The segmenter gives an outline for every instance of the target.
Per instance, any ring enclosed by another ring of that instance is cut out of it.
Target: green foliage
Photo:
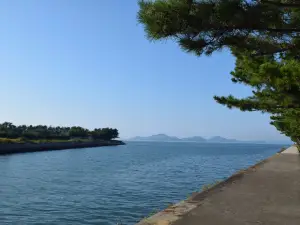
[[[241,83],[253,88],[253,95],[247,98],[239,99],[230,96],[226,98],[222,97],[218,97],[214,98],[221,104],[225,104],[229,107],[237,107],[244,111],[255,111],[259,110],[264,112],[275,113],[279,110],[300,108],[300,81],[300,66],[299,61],[292,58],[288,59],[287,57],[279,58],[275,55],[274,56],[250,57],[245,54],[234,54],[237,56],[235,70],[231,73],[233,77],[232,80],[235,83]]]
[[[71,129],[69,131],[69,135],[70,137],[79,138],[83,138],[88,137],[89,133],[89,130],[83,128],[78,126],[77,127],[73,126],[75,127],[71,127]]]
[[[27,125],[16,126],[9,122],[5,122],[0,125],[0,133],[1,143],[15,142],[19,142],[23,141],[24,142],[35,141],[39,140],[43,142],[49,142],[49,140],[61,141],[65,141],[70,140],[74,138],[79,141],[83,138],[83,140],[89,138],[103,140],[111,140],[117,138],[119,134],[117,129],[108,128],[98,129],[93,130],[95,131],[90,131],[87,129],[77,126],[71,127],[51,127],[39,125],[37,126],[25,126]]]
[[[91,132],[91,135],[93,138],[94,139],[111,140],[112,139],[118,138],[119,134],[117,129],[108,128],[105,128],[101,129],[96,129]]]

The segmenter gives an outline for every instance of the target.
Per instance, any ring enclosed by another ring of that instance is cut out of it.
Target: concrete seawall
[[[30,152],[46,151],[55,150],[73,149],[78,148],[98,147],[103,146],[111,146],[124,145],[125,143],[121,141],[114,140],[112,141],[99,141],[73,142],[65,142],[45,143],[41,143],[37,144],[33,143],[15,144],[0,144],[0,155],[7,154],[23,153]]]
[[[272,157],[235,174],[224,181],[203,192],[195,193],[188,199],[172,206],[152,216],[141,221],[136,225],[237,225],[300,225],[300,203],[299,199],[300,195],[300,156],[297,150],[293,146],[285,151],[278,153]]]

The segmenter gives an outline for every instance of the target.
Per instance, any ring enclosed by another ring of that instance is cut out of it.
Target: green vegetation
[[[22,143],[29,142],[33,143],[54,142],[76,141],[101,140],[111,140],[117,138],[119,134],[117,129],[108,128],[96,129],[91,131],[87,129],[80,127],[55,127],[39,125],[37,126],[25,126],[27,125],[15,126],[13,123],[5,122],[0,125],[0,143]]]
[[[292,0],[264,0],[260,1],[252,0],[210,0],[206,1],[192,0],[141,0],[138,17],[139,20],[144,26],[150,40],[170,39],[175,40],[183,50],[194,53],[198,55],[205,54],[209,55],[225,47],[229,49],[236,58],[235,70],[231,73],[233,82],[243,84],[252,88],[253,94],[245,98],[237,98],[231,95],[214,97],[217,102],[231,108],[237,108],[243,111],[259,111],[270,114],[271,122],[279,131],[292,139],[300,150],[300,56],[299,52],[300,46],[300,2]]]
[[[37,144],[42,143],[48,143],[65,142],[86,142],[91,140],[87,138],[76,138],[67,140],[55,139],[35,139],[17,138],[0,138],[0,144],[18,143],[20,144],[23,143],[33,143]]]

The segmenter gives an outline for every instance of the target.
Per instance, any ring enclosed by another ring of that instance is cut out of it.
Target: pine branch
[[[265,52],[259,52],[252,54],[251,55],[255,57],[256,56],[260,56],[273,55],[273,54],[285,52],[290,50],[296,47],[295,45],[291,45],[291,46],[285,48],[281,48],[275,49],[271,51]]]
[[[276,2],[268,0],[262,0],[261,3],[264,4],[268,4],[273,5],[278,7],[287,8],[300,8],[300,3],[286,3]]]
[[[259,27],[255,27],[237,26],[230,26],[226,25],[222,26],[215,26],[214,28],[213,24],[210,24],[209,27],[205,28],[198,33],[205,31],[218,31],[223,30],[223,32],[231,32],[239,30],[240,31],[248,31],[253,32],[257,31],[261,32],[268,31],[266,32],[284,33],[284,34],[289,33],[300,33],[300,27],[298,28],[277,28]]]

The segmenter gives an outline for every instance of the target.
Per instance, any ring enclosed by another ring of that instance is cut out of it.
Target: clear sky
[[[228,109],[213,100],[213,95],[226,95],[231,93],[237,96],[245,96],[251,93],[248,88],[231,83],[229,73],[234,67],[234,58],[227,52],[214,53],[211,57],[198,57],[184,53],[174,42],[161,42],[151,43],[146,39],[142,26],[137,23],[136,16],[138,9],[137,0],[53,0],[49,1],[31,0],[2,0],[0,4],[0,16],[1,40],[0,57],[1,99],[0,122],[9,121],[18,124],[41,124],[65,126],[80,125],[88,128],[103,127],[114,127],[119,129],[122,138],[160,133],[182,137],[198,135],[206,137],[217,135],[246,140],[287,140],[270,125],[268,116],[257,113],[246,113]]]

